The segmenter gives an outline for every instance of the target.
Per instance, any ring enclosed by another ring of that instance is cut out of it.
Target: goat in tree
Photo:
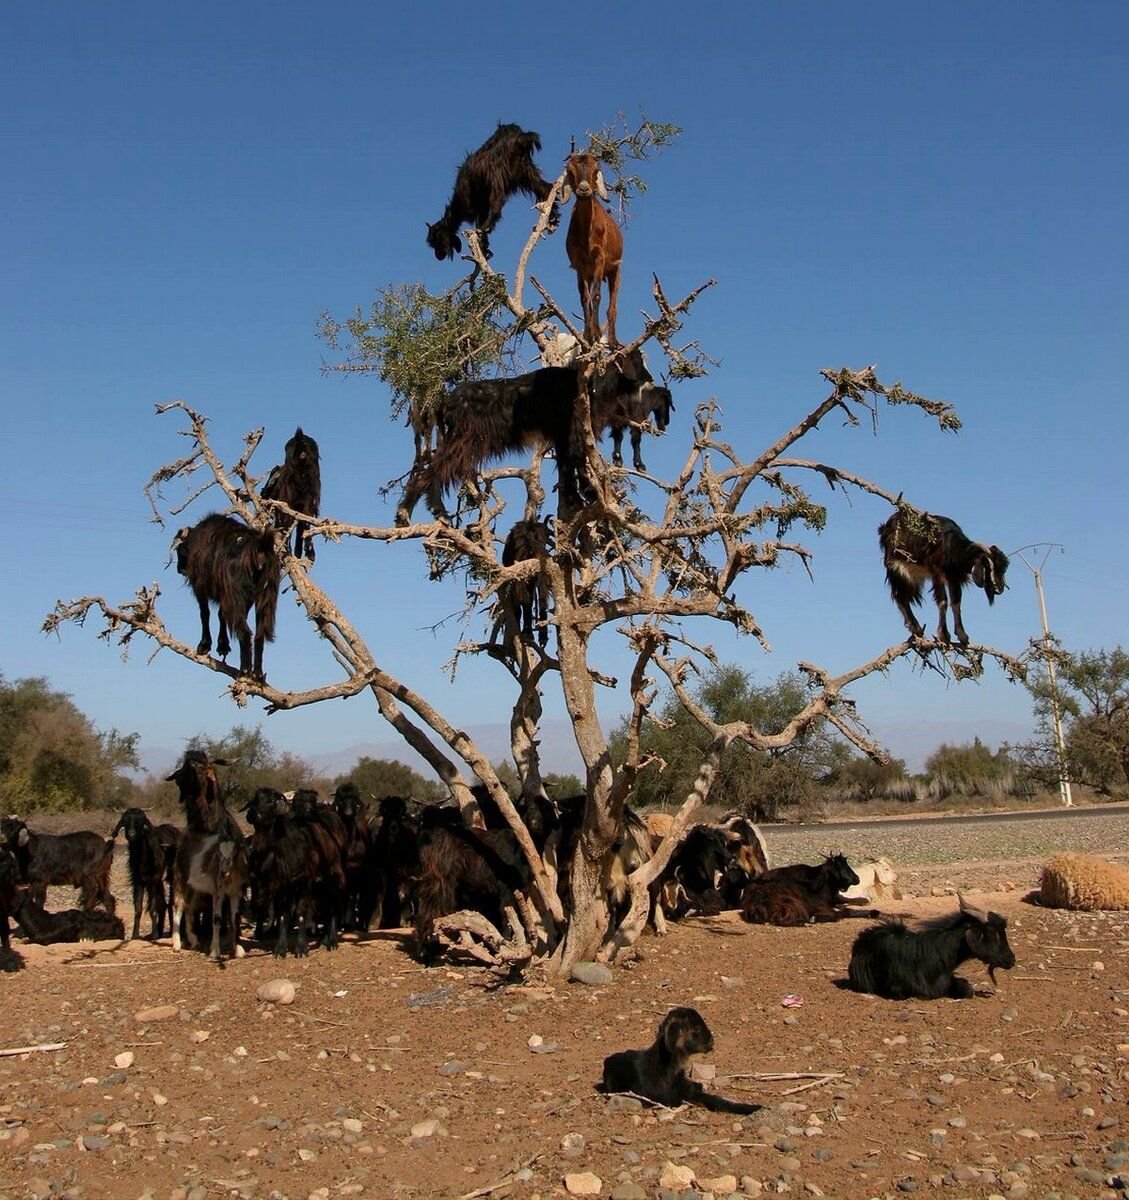
[[[272,533],[253,530],[235,518],[213,513],[195,525],[181,529],[174,540],[178,572],[186,578],[198,602],[201,622],[201,637],[196,653],[209,654],[212,644],[208,605],[217,604],[219,625],[217,652],[225,660],[230,651],[229,629],[240,641],[240,673],[265,680],[262,663],[264,641],[273,641],[281,573]],[[255,610],[254,655],[248,617],[253,606]]]
[[[284,462],[272,469],[261,492],[262,499],[281,501],[296,511],[314,517],[319,516],[321,491],[320,458],[317,442],[299,427],[285,445]],[[311,563],[316,559],[315,546],[307,523],[299,520],[294,523],[293,554],[297,557],[307,556]],[[276,524],[289,526],[292,518],[276,512]]]
[[[607,335],[609,346],[618,345],[615,326],[623,246],[622,232],[608,211],[595,199],[609,200],[598,158],[591,154],[573,154],[567,159],[562,199],[565,204],[574,193],[575,202],[566,237],[566,248],[570,265],[576,271],[586,339],[594,343],[600,340],[599,304],[602,283],[608,284]]]
[[[920,604],[924,582],[931,582],[939,616],[936,639],[947,644],[950,640],[946,612],[951,602],[956,636],[962,647],[970,642],[961,617],[962,588],[969,581],[984,590],[990,605],[1005,588],[1005,577],[1009,559],[999,547],[971,541],[954,520],[900,505],[897,510],[878,530],[890,593],[912,637],[924,637],[924,627],[914,616],[911,605]]]
[[[479,230],[484,257],[491,258],[488,237],[500,219],[505,202],[518,191],[531,196],[539,203],[545,203],[553,186],[542,177],[533,161],[532,153],[541,149],[540,137],[536,132],[522,130],[517,124],[501,124],[485,143],[465,158],[457,173],[452,195],[440,220],[428,225],[427,242],[438,260],[451,259],[463,249],[457,230],[465,223]],[[548,227],[550,232],[555,230],[560,219],[555,203],[549,217]]]

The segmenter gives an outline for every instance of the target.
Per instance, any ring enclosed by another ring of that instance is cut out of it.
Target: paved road
[[[766,825],[761,827],[773,863],[816,861],[821,854],[842,851],[852,858],[886,857],[902,866],[984,861],[1042,859],[1066,850],[1123,858],[1129,857],[1129,805],[1119,804],[1083,808],[928,818],[898,818],[831,822],[815,825]]]

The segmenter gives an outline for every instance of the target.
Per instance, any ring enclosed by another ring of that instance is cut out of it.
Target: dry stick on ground
[[[507,1172],[498,1182],[472,1191],[462,1195],[458,1200],[470,1200],[489,1195],[501,1189],[510,1185],[514,1176],[542,1157],[542,1153],[538,1152]]]
[[[36,1052],[44,1052],[57,1051],[65,1049],[66,1043],[61,1042],[59,1043],[41,1044],[4,1049],[0,1049],[0,1057],[18,1056],[24,1054]]]

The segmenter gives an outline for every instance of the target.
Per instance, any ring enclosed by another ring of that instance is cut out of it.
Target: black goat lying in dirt
[[[700,1014],[694,1008],[680,1007],[671,1010],[660,1024],[655,1042],[648,1049],[617,1052],[604,1058],[602,1087],[605,1092],[628,1092],[663,1106],[672,1107],[687,1103],[699,1105],[713,1111],[747,1115],[759,1111],[762,1105],[732,1100],[706,1091],[699,1083],[688,1078],[686,1068],[689,1058],[695,1054],[711,1052],[714,1045],[712,1034]]]
[[[121,918],[93,909],[68,909],[53,913],[46,910],[26,893],[13,914],[22,933],[29,941],[43,945],[84,941],[125,940],[124,924]]]
[[[891,999],[969,998],[974,994],[971,983],[953,973],[960,964],[973,958],[984,962],[994,985],[996,968],[1011,969],[1016,961],[1007,939],[1007,919],[994,912],[983,912],[960,898],[960,912],[928,922],[915,932],[908,929],[902,922],[891,920],[863,931],[855,940],[848,971],[849,984],[854,990]]]
[[[843,854],[829,856],[820,865],[795,864],[770,870],[752,879],[741,897],[741,914],[744,921],[782,926],[796,926],[815,921],[828,921],[847,916],[876,917],[880,915],[876,910],[859,911],[845,908],[842,893],[860,881]]]
[[[112,917],[117,907],[110,885],[113,851],[113,842],[92,831],[79,831],[61,834],[38,833],[29,829],[24,821],[14,816],[5,816],[0,821],[0,844],[13,852],[19,866],[21,881],[27,884],[33,900],[40,905],[44,905],[48,886],[72,885],[79,890],[79,903],[85,910],[101,904]]]

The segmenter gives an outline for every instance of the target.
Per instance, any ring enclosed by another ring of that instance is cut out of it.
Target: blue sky
[[[645,166],[649,187],[627,226],[619,334],[633,336],[655,272],[672,298],[713,277],[686,328],[721,365],[706,379],[678,386],[673,427],[646,455],[657,472],[680,463],[695,404],[717,395],[731,441],[752,456],[824,396],[820,367],[877,363],[880,377],[955,404],[965,429],[949,436],[912,411],[882,409],[875,433],[827,422],[804,451],[865,475],[1009,551],[1033,542],[1062,543],[1045,570],[1051,627],[1072,650],[1125,644],[1127,419],[1121,357],[1126,345],[1127,9],[1122,3],[1009,5],[615,4],[584,39],[567,36],[564,10],[524,5],[454,6],[309,5],[284,3],[21,5],[6,12],[6,70],[0,78],[4,286],[0,287],[0,383],[5,417],[3,675],[44,675],[102,727],[140,732],[143,746],[179,747],[191,734],[261,721],[275,747],[310,756],[389,736],[367,697],[273,716],[233,707],[219,676],[138,644],[126,663],[88,627],[46,638],[39,627],[56,600],[97,592],[116,602],[159,579],[164,620],[190,643],[197,637],[194,602],[166,561],[175,525],[213,510],[207,498],[165,530],[151,524],[142,486],[156,468],[183,452],[179,421],[154,407],[177,397],[209,416],[215,445],[231,462],[247,429],[267,427],[256,465],[267,470],[298,423],[321,443],[324,513],[376,525],[393,519],[377,488],[409,466],[412,444],[377,380],[326,375],[314,325],[323,309],[342,319],[388,284],[419,279],[435,291],[457,279],[458,264],[437,263],[424,243],[424,222],[440,215],[458,164],[503,119],[541,132],[543,173],[556,174],[570,142],[622,114],[681,124],[679,144]],[[743,592],[774,648],[717,636],[718,653],[768,681],[803,658],[839,673],[902,639],[902,624],[887,595],[874,532],[889,507],[865,495],[834,500],[826,532],[809,536],[816,582],[796,566],[750,577]],[[433,586],[415,546],[324,546],[315,571],[385,664],[463,724],[507,720],[507,681],[491,664],[465,664],[453,685],[443,668],[456,638],[462,588]],[[956,685],[902,664],[854,692],[876,735],[913,765],[937,742],[1024,737],[1031,724],[1028,696],[990,670],[981,683]],[[1015,561],[1008,591],[991,610],[975,591],[964,608],[972,638],[1018,653],[1040,629],[1032,576]],[[336,665],[285,598],[277,643],[266,651],[272,683],[299,688],[337,679]],[[539,246],[531,269],[565,305],[577,307],[562,233]],[[512,203],[492,240],[499,269],[512,262],[530,222],[521,200]],[[609,691],[601,711],[612,720],[627,700]],[[623,660],[607,645],[602,665],[623,677]]]

